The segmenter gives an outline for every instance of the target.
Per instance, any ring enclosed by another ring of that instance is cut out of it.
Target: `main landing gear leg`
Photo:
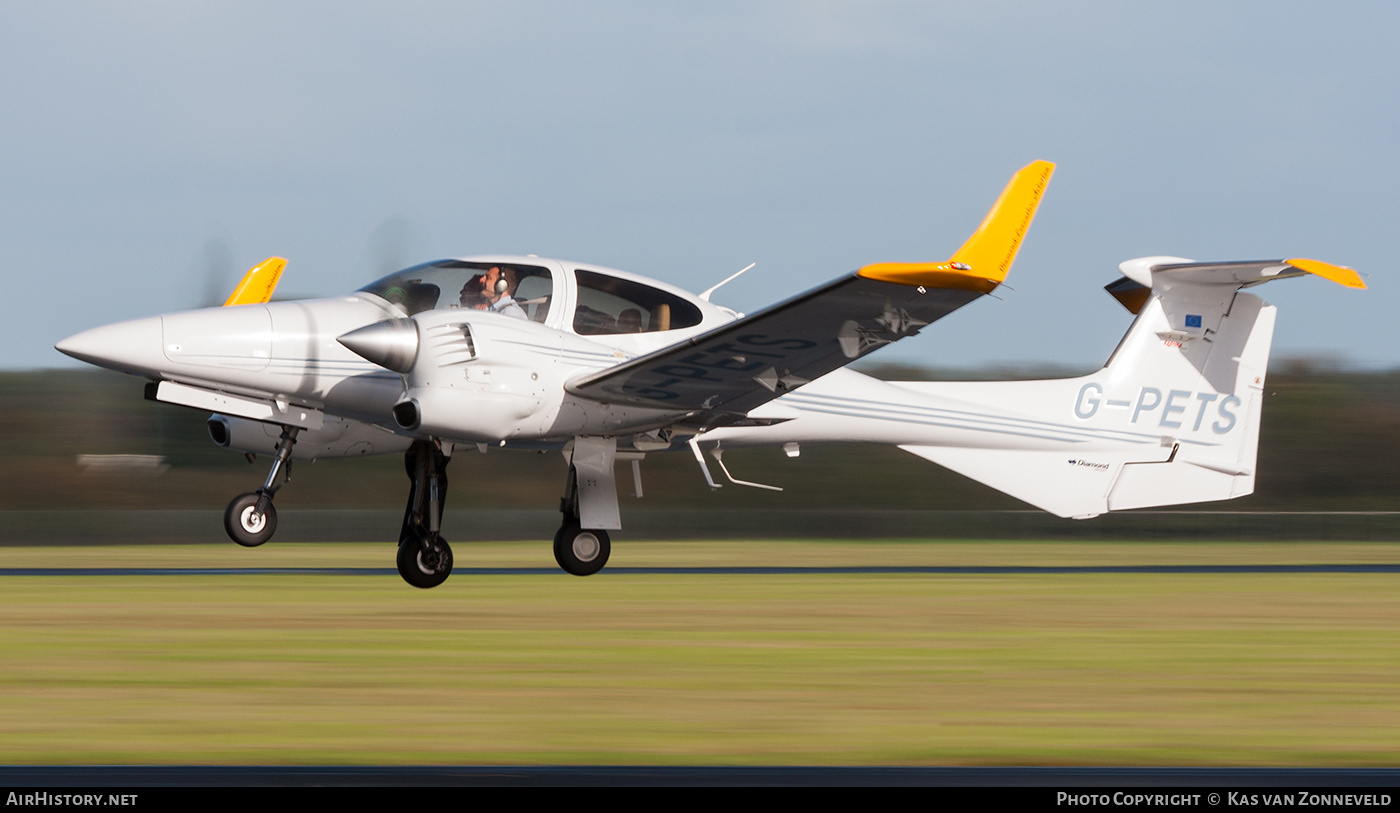
[[[579,576],[595,574],[605,566],[610,555],[610,539],[606,530],[581,528],[579,501],[579,470],[570,465],[565,494],[560,503],[563,522],[554,539],[554,555],[559,566],[568,573]]]
[[[411,485],[398,548],[397,565],[400,574],[409,585],[421,588],[435,587],[447,579],[452,569],[453,559],[450,547],[440,534],[441,518],[448,484],[446,469],[449,459],[436,441],[416,440],[405,455],[405,466]]]
[[[277,526],[277,515],[272,503],[273,496],[290,478],[290,457],[300,428],[284,425],[272,465],[263,487],[254,492],[238,495],[227,507],[224,518],[226,533],[238,544],[247,547],[256,547],[268,541],[273,535]]]

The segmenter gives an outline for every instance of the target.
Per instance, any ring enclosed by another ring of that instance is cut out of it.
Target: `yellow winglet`
[[[1055,167],[1051,161],[1036,161],[1023,168],[1011,179],[978,228],[949,261],[942,263],[881,263],[863,267],[856,273],[866,278],[907,285],[990,291],[1005,279],[1038,206]]]
[[[1363,290],[1367,287],[1356,271],[1348,267],[1336,265],[1320,261],[1302,258],[1285,260],[1289,265],[1300,270],[1316,275],[1344,286]]]
[[[253,267],[245,274],[224,304],[225,307],[239,305],[267,303],[271,298],[287,262],[284,258],[272,257]]]

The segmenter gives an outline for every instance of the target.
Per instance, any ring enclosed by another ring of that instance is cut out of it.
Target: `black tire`
[[[571,523],[560,528],[555,537],[554,546],[554,554],[557,562],[564,571],[577,576],[593,575],[605,566],[610,556],[610,538],[606,531],[580,528]]]
[[[266,513],[261,516],[259,521],[254,521],[254,510],[259,498],[258,493],[245,493],[233,499],[225,510],[224,521],[225,529],[231,539],[238,544],[245,547],[257,547],[271,539],[277,527],[277,516],[275,508],[269,503]]]
[[[453,562],[453,556],[450,546],[439,536],[427,551],[416,537],[405,540],[399,545],[397,557],[397,567],[402,578],[410,585],[425,589],[435,587],[443,583],[451,573]]]

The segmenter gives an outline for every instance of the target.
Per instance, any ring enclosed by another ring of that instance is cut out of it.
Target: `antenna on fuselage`
[[[719,288],[738,277],[755,266],[756,262],[750,264],[736,273],[728,277],[700,294],[699,298],[704,301],[709,302],[712,294]]]

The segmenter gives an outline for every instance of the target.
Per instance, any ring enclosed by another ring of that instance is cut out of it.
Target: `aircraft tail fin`
[[[1365,287],[1353,270],[1314,261],[1289,260],[1239,263],[1195,263],[1178,258],[1152,257],[1122,263],[1125,278],[1106,287],[1138,317],[1105,367],[1090,376],[1049,381],[904,383],[900,385],[932,396],[953,399],[1021,420],[1022,433],[1036,438],[995,448],[909,444],[900,447],[1056,514],[1068,517],[1087,517],[1113,510],[1223,500],[1253,492],[1263,393],[1276,309],[1241,289],[1273,279],[1312,273],[1350,287]]]

